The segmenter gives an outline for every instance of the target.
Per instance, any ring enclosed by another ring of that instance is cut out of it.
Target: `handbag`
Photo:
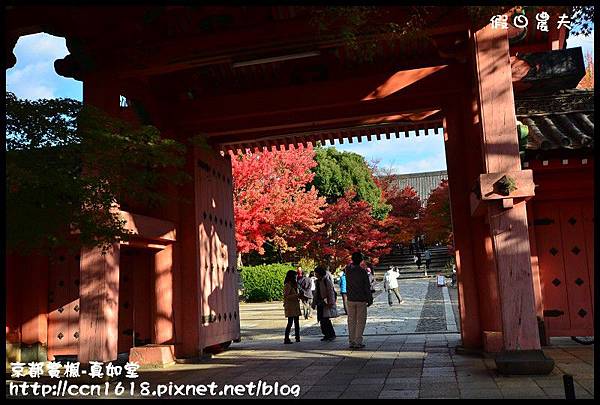
[[[329,317],[327,318],[335,318],[339,316],[339,314],[336,306],[328,308],[325,309],[329,312]]]

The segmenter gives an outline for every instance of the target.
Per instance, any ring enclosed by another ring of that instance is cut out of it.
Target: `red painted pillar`
[[[113,244],[110,250],[103,255],[99,248],[89,249],[82,249],[80,263],[80,306],[79,329],[80,333],[79,350],[79,362],[86,363],[90,361],[109,361],[117,358],[118,348],[118,318],[120,244]],[[116,115],[119,110],[119,83],[114,76],[106,74],[101,75],[95,74],[84,78],[83,94],[84,104],[97,108],[110,115]]]
[[[174,343],[173,318],[173,256],[174,246],[171,244],[155,254],[154,259],[154,268],[155,272],[154,279],[154,289],[155,303],[153,321],[153,343],[160,344]]]
[[[477,264],[474,259],[469,198],[470,184],[467,162],[464,155],[469,153],[464,146],[469,145],[468,135],[463,124],[463,117],[469,113],[464,110],[465,105],[454,102],[443,107],[446,118],[444,131],[452,221],[456,260],[462,342],[464,347],[472,349],[481,347],[481,324],[479,310],[479,297],[477,283]]]
[[[117,359],[118,327],[119,273],[120,249],[119,244],[114,244],[104,255],[99,248],[81,250],[80,304],[80,315],[79,322],[80,338],[79,361],[85,363],[92,361],[109,361]]]
[[[502,207],[501,202],[495,201],[488,204],[487,216],[492,236],[496,264],[498,271],[499,292],[502,316],[504,349],[508,351],[534,349],[540,349],[535,307],[529,240],[525,202],[516,202],[513,208],[506,209]],[[502,173],[521,170],[516,127],[516,122],[508,39],[506,30],[494,29],[489,25],[474,34],[474,44],[476,76],[479,90],[479,96],[482,148],[485,173]]]
[[[544,355],[541,349],[537,322],[527,218],[526,203],[523,199],[509,200],[492,200],[481,202],[486,204],[486,216],[489,223],[498,278],[498,291],[502,321],[502,331],[503,351],[494,358],[500,374],[549,374],[554,367],[554,361]],[[494,29],[489,25],[474,33],[472,42],[475,60],[475,78],[478,85],[482,154],[485,174],[492,174],[496,178],[518,176],[521,169],[516,122],[508,39],[506,30]],[[520,187],[533,189],[532,184],[523,183]]]

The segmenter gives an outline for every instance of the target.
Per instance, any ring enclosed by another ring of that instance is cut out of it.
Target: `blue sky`
[[[50,98],[71,98],[82,101],[82,82],[62,77],[55,73],[53,64],[54,60],[62,58],[69,53],[66,47],[66,42],[64,38],[55,37],[48,34],[36,34],[22,37],[17,42],[14,52],[18,60],[14,67],[6,71],[6,85],[7,91],[11,91],[21,98],[31,99]],[[336,141],[335,147],[341,150],[354,152],[363,156],[369,161],[375,160],[379,161],[381,166],[391,168],[398,174],[442,170],[446,169],[443,137],[441,133],[437,135],[431,134],[417,137],[411,134],[409,138],[402,136],[398,139],[392,136],[390,140],[385,139],[367,143],[366,138],[359,144],[355,138],[353,145],[345,142],[342,146]],[[567,47],[582,47],[584,55],[589,51],[593,56],[594,46],[594,35],[587,37],[572,37],[567,40]]]

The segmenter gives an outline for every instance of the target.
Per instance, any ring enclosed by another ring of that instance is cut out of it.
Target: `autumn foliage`
[[[327,206],[323,212],[323,227],[319,229],[315,235],[311,235],[306,248],[310,256],[329,264],[331,268],[335,269],[348,263],[353,252],[358,250],[363,252],[371,263],[377,264],[379,256],[389,253],[390,240],[381,228],[382,223],[371,216],[371,208],[366,201],[355,201],[355,192],[349,191],[335,203]]]
[[[325,199],[319,197],[315,188],[306,189],[306,184],[310,183],[314,175],[310,170],[316,165],[313,148],[301,148],[282,151],[249,152],[232,156],[232,166],[234,181],[234,210],[236,222],[236,235],[238,251],[243,254],[254,250],[264,254],[264,242],[272,243],[283,250],[294,249],[293,242],[305,233],[312,234],[321,227],[321,210],[325,204]]]
[[[585,75],[579,83],[577,88],[582,89],[594,89],[594,62],[593,55],[588,51],[585,56],[586,64],[586,68]]]
[[[437,188],[433,190],[429,197],[424,211],[423,220],[423,230],[428,243],[432,243],[439,242],[448,244],[452,244],[452,229],[449,194],[448,181],[444,179]]]

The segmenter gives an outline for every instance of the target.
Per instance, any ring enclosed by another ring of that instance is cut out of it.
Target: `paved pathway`
[[[377,284],[374,302],[372,306],[368,308],[368,318],[364,336],[375,335],[383,335],[422,332],[456,332],[458,322],[455,318],[450,297],[446,288],[437,286],[434,279],[409,279],[399,281],[401,295],[404,301],[401,305],[393,295],[393,305],[389,307],[387,294],[382,289],[381,283]],[[240,310],[242,337],[249,339],[264,339],[277,338],[282,339],[286,323],[283,313],[282,303],[278,302],[271,303],[241,303]],[[340,296],[337,303],[341,316],[332,320],[337,336],[348,336],[347,325],[347,318],[343,313],[343,304]],[[313,336],[321,334],[315,313],[313,318],[307,320],[301,319],[301,335],[306,336]]]
[[[215,392],[219,398],[260,397],[276,397],[273,392],[256,395],[241,386],[253,383],[274,391],[275,385],[286,390],[297,383],[299,397],[309,398],[503,398],[508,399],[527,398],[564,398],[562,375],[566,373],[574,375],[576,398],[594,398],[594,346],[581,346],[568,339],[552,339],[553,346],[544,348],[545,353],[556,361],[556,367],[549,376],[502,376],[497,373],[493,359],[474,355],[457,354],[455,349],[460,343],[460,333],[449,333],[458,323],[456,308],[456,290],[437,287],[432,280],[401,280],[400,289],[406,304],[389,307],[386,293],[378,294],[369,312],[365,341],[367,347],[362,350],[349,350],[346,335],[346,316],[341,316],[334,321],[339,338],[332,342],[321,342],[319,329],[314,318],[307,321],[302,320],[302,342],[283,345],[283,333],[286,323],[281,302],[253,304],[241,304],[242,341],[231,345],[230,350],[186,364],[177,364],[166,369],[141,371],[136,383],[135,397],[140,397],[139,387],[142,382],[149,383],[151,393],[161,384],[166,388],[184,385],[188,387],[214,383],[219,387]],[[230,388],[223,388],[228,384],[240,384],[237,389],[244,394],[237,397]],[[108,397],[115,397],[114,388],[118,382],[111,382]],[[177,398],[165,394],[163,398]],[[130,379],[123,382],[129,387]],[[420,330],[425,333],[410,333]],[[219,395],[225,389],[230,390]]]
[[[305,337],[302,342],[286,345],[272,339],[260,340],[244,340],[223,353],[199,361],[195,364],[179,364],[163,370],[151,370],[140,372],[140,378],[135,380],[138,388],[142,382],[148,383],[152,393],[161,383],[165,387],[186,385],[195,387],[215,383],[217,397],[237,397],[225,384],[238,384],[243,397],[275,397],[273,392],[269,395],[249,395],[247,389],[241,386],[262,381],[262,386],[274,390],[275,384],[279,387],[298,385],[298,396],[305,398],[373,398],[503,398],[507,399],[552,398],[564,398],[562,375],[567,372],[574,376],[576,398],[593,398],[594,392],[593,376],[594,352],[593,347],[576,345],[569,340],[555,341],[559,346],[546,348],[545,352],[556,360],[556,366],[552,374],[545,376],[501,376],[497,374],[493,359],[456,354],[455,347],[460,341],[459,334],[450,334],[374,336],[365,338],[366,348],[362,350],[349,350],[345,339],[337,339],[332,342],[322,342],[316,337]],[[108,391],[112,393],[116,383],[112,382]],[[217,395],[226,388],[228,395]],[[135,396],[140,397],[138,389]]]

